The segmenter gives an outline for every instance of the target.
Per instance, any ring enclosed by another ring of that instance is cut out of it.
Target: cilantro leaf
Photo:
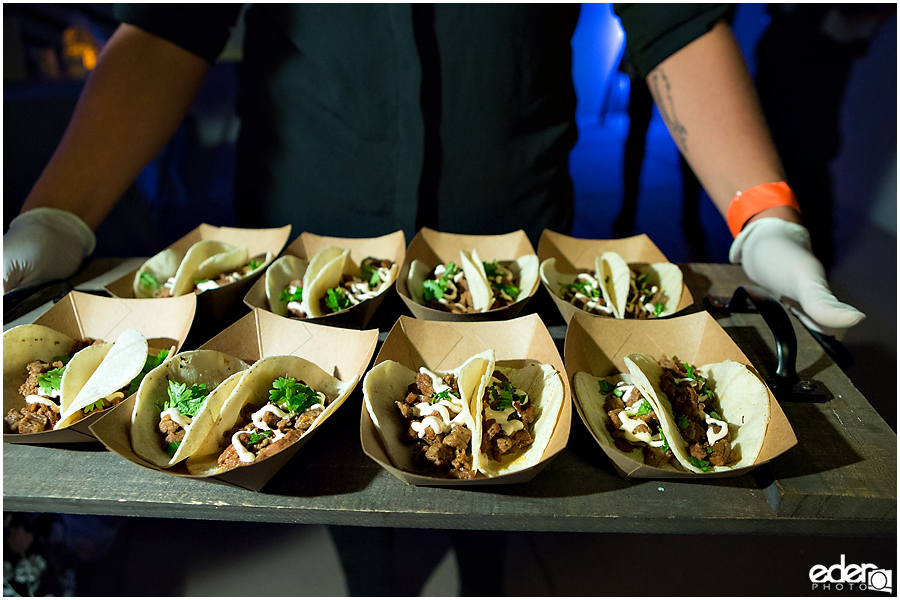
[[[86,415],[90,413],[95,410],[103,410],[103,399],[101,399],[96,402],[87,406],[83,409],[83,413]]]
[[[272,387],[269,392],[269,401],[292,414],[298,414],[304,412],[319,401],[318,395],[308,386],[304,383],[293,378],[288,378],[280,377],[273,382]]]
[[[361,278],[369,284],[370,288],[375,288],[380,283],[381,279],[377,268],[373,268],[370,264],[366,263],[361,265]]]
[[[424,283],[423,294],[425,299],[429,301],[439,301],[444,295],[447,287],[438,280],[426,280]]]
[[[498,274],[498,267],[497,260],[495,259],[490,263],[482,261],[483,266],[485,270],[485,273],[488,279],[492,279],[494,277]]]
[[[156,356],[149,354],[141,371],[130,383],[126,395],[126,397],[135,393],[138,389],[144,377],[152,370],[161,364],[168,356],[170,350],[166,349],[158,352]]]
[[[664,452],[668,452],[670,449],[670,447],[665,436],[664,432],[660,428],[659,433],[663,442],[664,442],[663,446],[661,446],[661,450]]]
[[[713,470],[710,465],[709,461],[696,459],[695,457],[689,455],[688,460],[693,466],[699,468],[703,472],[710,472]]]
[[[204,384],[193,384],[189,387],[184,383],[179,383],[170,380],[167,391],[169,399],[161,405],[161,412],[173,408],[177,409],[180,414],[192,417],[196,416],[206,397],[212,391]]]
[[[262,262],[261,262],[257,260],[250,260],[249,265],[250,271],[254,271],[255,270],[261,266]]]
[[[519,294],[519,290],[516,286],[504,284],[500,284],[492,283],[493,287],[499,290],[512,299],[515,300]]]
[[[655,317],[659,317],[665,309],[665,307],[661,302],[657,302],[659,303],[654,304],[654,308],[653,310]]]
[[[253,445],[258,443],[265,439],[274,435],[274,432],[270,430],[266,431],[250,433],[249,436],[248,444]]]
[[[434,404],[442,400],[450,400],[450,390],[449,388],[440,392],[439,392],[432,395],[432,399],[429,404]]]
[[[683,363],[683,364],[686,374],[687,377],[693,379],[695,378],[694,367],[688,363],[687,362]]]
[[[638,408],[637,412],[632,413],[627,411],[626,414],[632,417],[645,415],[650,413],[654,410],[646,399],[644,399],[641,404]]]
[[[327,289],[326,298],[326,306],[333,312],[338,312],[347,308],[350,306],[350,301],[341,287]]]
[[[182,442],[172,442],[167,444],[166,451],[167,455],[171,458],[175,455],[181,443]]]
[[[156,277],[149,271],[144,271],[139,276],[139,284],[150,288],[155,291],[161,289],[162,285]]]
[[[288,303],[294,301],[298,302],[302,301],[303,297],[303,288],[301,287],[297,288],[294,292],[290,292],[290,286],[287,286],[281,293],[279,297],[281,301]]]
[[[685,429],[690,426],[690,422],[688,419],[685,415],[681,415],[677,420],[677,424],[680,429]]]
[[[37,380],[38,386],[42,389],[50,391],[56,391],[60,390],[61,380],[66,367],[61,367],[52,369],[42,374],[37,376]]]
[[[495,385],[488,388],[490,391],[495,406],[494,410],[506,410],[512,408],[515,401],[519,401],[525,396],[516,394],[515,395],[513,386],[507,382],[500,381]]]
[[[712,454],[714,451],[714,449],[712,448],[706,448],[705,450],[707,454]]]
[[[714,411],[712,411],[709,413],[711,417],[715,419],[722,420],[721,416],[716,412]]]
[[[600,393],[606,396],[615,391],[616,387],[612,384],[604,380],[599,380]]]

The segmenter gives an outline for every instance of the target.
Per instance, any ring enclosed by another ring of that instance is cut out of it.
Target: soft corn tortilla
[[[471,401],[470,407],[475,423],[475,434],[473,435],[474,455],[473,465],[476,470],[490,477],[498,476],[527,469],[539,463],[548,445],[563,406],[564,390],[562,379],[558,371],[549,364],[533,363],[521,368],[514,368],[499,366],[491,363],[486,370],[476,395]],[[484,430],[484,393],[491,380],[494,370],[501,371],[515,388],[525,392],[534,408],[535,417],[532,434],[534,442],[520,451],[503,457],[500,462],[494,461],[489,454],[479,451]]]
[[[249,367],[244,361],[224,353],[211,350],[197,350],[177,354],[148,373],[144,378],[138,390],[132,415],[131,430],[132,447],[137,455],[161,468],[169,468],[190,456],[203,440],[206,434],[213,426],[227,397],[240,378],[229,380],[233,375],[240,374]],[[185,436],[174,456],[170,458],[162,446],[163,437],[158,430],[162,404],[168,400],[168,384],[170,380],[188,385],[205,384],[212,389],[186,431]]]
[[[180,296],[190,292],[195,288],[195,281],[210,278],[214,275],[233,270],[247,263],[248,259],[246,249],[239,249],[226,242],[215,240],[202,240],[192,245],[186,253],[177,270],[172,290],[172,296]]]
[[[140,373],[147,359],[149,348],[147,339],[136,329],[127,329],[120,334],[114,343],[90,347],[76,354],[69,363],[62,378],[82,378],[86,372],[90,374],[73,399],[65,398],[65,407],[61,406],[61,418],[53,429],[61,429],[70,425],[76,421],[80,411],[126,386]],[[72,385],[64,380],[63,384]]]
[[[601,291],[606,303],[613,311],[614,318],[623,319],[630,286],[631,272],[627,264],[621,256],[614,252],[609,251],[603,253],[595,259],[595,275],[601,286]]]
[[[387,360],[378,364],[367,373],[363,381],[363,394],[366,407],[381,442],[393,465],[400,470],[411,473],[417,472],[409,445],[404,440],[407,427],[395,402],[403,400],[406,396],[408,386],[416,381],[417,372],[395,361]],[[492,349],[472,357],[459,367],[449,371],[434,371],[440,378],[450,372],[456,375],[465,414],[464,418],[468,429],[473,432],[474,439],[475,424],[468,408],[474,395],[482,384],[482,379],[488,366],[494,362],[494,353]]]
[[[275,260],[265,272],[265,290],[271,312],[280,316],[284,316],[288,314],[287,308],[288,302],[281,299],[281,294],[293,280],[302,280],[309,264],[307,260],[291,255],[285,255]],[[306,290],[304,290],[304,298],[306,295]]]
[[[754,465],[762,447],[770,419],[770,409],[767,389],[762,380],[744,365],[735,361],[730,360],[697,367],[697,372],[707,380],[707,385],[718,397],[722,417],[729,425],[728,437],[734,450],[740,450],[740,459],[736,464],[725,466],[711,466],[712,472],[731,470]],[[704,472],[689,462],[688,446],[678,428],[670,401],[658,384],[664,370],[653,357],[645,354],[633,354],[624,358],[628,369],[642,393],[654,405],[673,454],[682,466],[694,473]]]
[[[161,287],[170,278],[175,276],[184,256],[172,249],[165,249],[149,259],[138,269],[133,282],[133,289],[135,298],[153,298],[160,288],[144,284],[141,280],[141,274],[148,273],[153,276]]]
[[[603,377],[597,377],[585,372],[577,372],[573,378],[575,398],[587,422],[588,427],[598,441],[606,447],[639,463],[644,464],[644,456],[642,448],[637,446],[631,452],[627,452],[616,446],[615,441],[607,428],[609,417],[607,412],[604,408],[605,398],[600,391],[600,382],[604,381],[615,387],[620,381],[629,385],[633,383],[631,375],[626,373]],[[671,471],[678,471],[670,462],[662,467],[655,467]],[[657,418],[662,422],[657,412]],[[664,428],[663,433],[667,433]]]
[[[223,405],[214,425],[207,431],[186,464],[190,474],[207,476],[223,472],[217,465],[218,456],[229,446],[230,440],[224,439],[224,434],[236,425],[243,407],[249,403],[258,409],[268,403],[272,383],[279,377],[291,377],[298,381],[303,381],[314,391],[324,393],[329,402],[325,409],[316,419],[314,423],[298,441],[320,426],[340,406],[356,385],[357,377],[344,381],[335,378],[310,361],[291,355],[265,357],[245,371],[242,377]]]
[[[344,270],[345,263],[349,262],[349,250],[344,250],[315,273],[311,281],[307,285],[307,277],[304,278],[304,294],[303,304],[306,309],[306,314],[313,318],[325,316],[331,313],[322,309],[320,301],[326,295],[328,290],[339,286]]]

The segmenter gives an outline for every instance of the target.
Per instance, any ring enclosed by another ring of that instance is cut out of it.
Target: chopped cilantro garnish
[[[86,415],[90,413],[95,410],[103,410],[103,399],[101,399],[96,402],[87,406],[83,409],[83,413]]]
[[[508,382],[499,381],[497,384],[488,388],[495,403],[495,410],[506,410],[513,407],[515,401],[521,401],[527,397],[523,394],[515,394],[515,388]]]
[[[689,455],[688,460],[691,464],[699,469],[704,472],[708,472],[712,471],[709,461],[696,459],[695,457]]]
[[[206,397],[212,391],[204,384],[193,384],[189,387],[184,383],[179,383],[170,380],[167,391],[169,399],[160,406],[161,412],[173,408],[177,409],[180,414],[192,417],[196,416]]]
[[[714,411],[712,411],[709,413],[711,417],[715,419],[722,420],[721,416],[716,412]]]
[[[594,289],[588,290],[589,283],[581,281],[568,284],[559,283],[564,292],[568,291],[573,294],[577,292],[581,293],[588,297],[599,298],[601,294],[600,289]]]
[[[266,431],[250,433],[248,443],[251,445],[256,444],[267,438],[273,436],[274,432],[270,430]]]
[[[201,279],[199,280],[195,280],[194,282],[195,286],[197,285],[211,281],[210,279]]]
[[[333,312],[338,312],[350,307],[350,301],[342,287],[327,289],[326,296],[326,306]]]
[[[255,270],[261,266],[262,262],[255,260],[250,260],[249,265],[251,271]]]
[[[449,262],[446,266],[445,270],[441,277],[435,280],[425,280],[423,292],[425,299],[429,301],[439,301],[445,295],[448,280],[454,277],[458,271],[454,262]]]
[[[139,284],[150,288],[154,290],[159,290],[162,286],[158,279],[149,271],[144,271],[139,276]]]
[[[135,393],[138,389],[143,378],[153,369],[160,365],[168,357],[169,349],[162,350],[155,356],[149,354],[141,371],[130,383],[126,396],[129,396]]]
[[[289,286],[283,290],[279,296],[280,300],[287,303],[292,302],[298,302],[302,301],[303,297],[303,288],[301,287],[297,288],[294,292],[290,292],[290,286]]]
[[[657,302],[659,303],[654,304],[653,312],[656,317],[659,317],[665,309],[665,307],[661,302]]]
[[[644,399],[641,404],[638,408],[637,412],[632,413],[627,411],[626,414],[633,417],[640,416],[651,413],[654,410],[646,399]]]
[[[706,448],[705,450],[707,454],[712,454],[714,451],[714,449],[712,448]]]
[[[615,391],[616,387],[612,384],[604,380],[599,381],[600,392],[605,396]]]
[[[513,300],[516,300],[519,294],[519,290],[516,286],[492,282],[492,286],[500,291]]]
[[[380,283],[381,279],[379,275],[378,269],[373,267],[370,264],[366,263],[361,265],[361,277],[363,281],[367,281],[370,288],[374,288]]]
[[[690,425],[690,421],[688,419],[685,415],[681,415],[677,420],[677,424],[680,429],[685,429]]]
[[[485,274],[489,280],[498,275],[498,264],[496,259],[490,263],[482,261],[485,270]]]
[[[167,455],[171,458],[175,455],[181,443],[182,442],[173,442],[167,444],[166,451]]]
[[[685,370],[687,378],[693,379],[695,378],[694,367],[688,363],[686,362],[682,364]]]
[[[663,446],[661,446],[661,451],[665,452],[669,451],[670,448],[664,433],[660,428],[659,435],[660,435],[663,442],[664,442]]]
[[[288,378],[280,377],[273,382],[272,387],[269,392],[269,401],[292,414],[298,414],[304,412],[319,401],[318,395],[308,386],[304,383],[293,378]]]
[[[430,404],[434,404],[442,400],[450,400],[450,388],[437,393],[433,394]]]
[[[61,379],[64,373],[66,366],[52,369],[38,376],[37,377],[37,382],[39,387],[44,390],[51,391],[57,391],[60,389]]]

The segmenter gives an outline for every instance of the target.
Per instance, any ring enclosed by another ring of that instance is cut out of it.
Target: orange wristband
[[[780,206],[789,206],[800,212],[800,208],[795,195],[786,182],[774,182],[754,186],[742,192],[738,191],[732,200],[727,210],[726,220],[733,237],[737,237],[745,224],[750,218],[764,210]]]

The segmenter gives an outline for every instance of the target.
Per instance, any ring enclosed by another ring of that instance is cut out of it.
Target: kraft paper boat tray
[[[269,356],[292,355],[301,357],[312,362],[342,381],[346,381],[356,376],[358,387],[374,353],[378,335],[378,330],[361,331],[335,328],[283,318],[261,309],[255,309],[198,348],[215,350],[229,354],[250,364]],[[170,469],[161,469],[137,456],[132,449],[130,437],[130,425],[135,396],[128,400],[128,407],[100,419],[91,427],[92,433],[111,451],[137,465],[170,475],[202,480],[258,491],[288,462],[313,435],[323,427],[321,423],[289,447],[264,460],[210,477],[190,475],[183,462]],[[331,415],[341,409],[340,404]],[[352,394],[352,389],[341,404]]]
[[[574,273],[579,271],[594,270],[594,258],[607,251],[615,251],[629,264],[640,263],[670,262],[646,234],[619,239],[609,240],[575,238],[548,230],[544,230],[539,241],[538,256],[541,265],[549,258],[556,258],[556,270],[562,273]],[[589,313],[561,299],[557,292],[541,277],[541,285],[547,290],[567,324],[577,314],[602,319],[611,319],[611,317]],[[694,300],[687,286],[683,284],[680,298],[675,315],[694,304]],[[662,319],[671,318],[672,314]]]
[[[283,251],[282,255],[293,255],[309,261],[320,250],[334,246],[350,250],[350,257],[358,266],[364,258],[372,257],[391,260],[399,267],[404,263],[406,252],[406,245],[404,233],[400,230],[384,236],[372,238],[348,238],[326,237],[304,232]],[[391,291],[392,286],[377,296],[339,313],[304,320],[305,322],[362,329],[368,325],[383,300]],[[265,276],[261,276],[253,285],[244,298],[244,304],[251,308],[259,308],[270,312],[265,286]]]
[[[282,251],[290,235],[291,226],[287,225],[279,228],[265,229],[255,229],[220,227],[202,224],[168,247],[184,254],[196,242],[207,240],[215,240],[229,243],[239,248],[247,247],[250,259],[262,255],[271,254],[272,261]],[[204,291],[198,295],[198,315],[206,319],[219,319],[226,315],[231,308],[239,304],[253,283],[264,271],[266,264],[251,276],[220,288]],[[121,298],[134,298],[133,281],[138,269],[136,269],[104,287],[113,296]]]
[[[671,358],[675,356],[696,366],[730,359],[751,366],[751,370],[759,376],[742,351],[712,316],[704,312],[689,315],[655,320],[596,319],[577,313],[569,324],[565,340],[565,364],[572,383],[577,372],[587,372],[598,378],[628,372],[623,357],[635,353],[644,353],[658,359],[665,355]],[[603,408],[586,406],[583,400],[573,393],[573,399],[579,415],[587,428],[622,476],[632,478],[649,478],[654,479],[735,477],[773,459],[797,444],[797,439],[790,424],[771,391],[766,387],[769,403],[770,419],[760,454],[753,465],[728,471],[709,473],[682,472],[650,467],[628,457],[606,442],[597,433],[593,427],[603,427],[599,417],[591,419],[590,415]]]
[[[422,228],[414,237],[407,249],[406,258],[398,276],[397,291],[403,301],[416,318],[426,320],[449,321],[459,322],[501,320],[517,317],[539,286],[537,280],[527,298],[503,308],[490,310],[481,313],[457,314],[430,308],[417,303],[411,297],[407,281],[412,260],[419,260],[433,268],[439,264],[446,264],[451,261],[459,263],[459,250],[471,251],[476,249],[481,259],[488,262],[493,260],[504,261],[514,260],[522,256],[535,253],[534,249],[523,230],[501,235],[465,235],[439,232],[428,228]]]
[[[373,364],[393,359],[414,371],[423,366],[433,370],[451,370],[457,368],[474,355],[491,348],[495,349],[497,365],[519,367],[529,360],[551,365],[559,372],[563,382],[563,404],[548,445],[538,463],[530,468],[497,477],[468,480],[459,480],[420,475],[404,471],[394,466],[382,444],[364,402],[361,410],[360,433],[364,453],[403,482],[413,485],[442,486],[471,486],[522,483],[530,481],[564,448],[568,440],[572,416],[570,382],[556,345],[544,324],[536,314],[505,321],[474,323],[422,321],[401,315],[389,333]]]
[[[35,324],[46,326],[65,334],[74,339],[90,338],[113,342],[125,329],[137,329],[148,339],[150,349],[155,352],[175,346],[176,351],[181,348],[191,327],[197,304],[196,296],[192,294],[172,299],[134,299],[108,298],[76,291],[72,291],[36,320]],[[68,427],[60,430],[28,434],[4,433],[3,441],[8,443],[47,444],[96,442],[89,426],[100,418],[119,409],[127,400],[101,413],[90,415]],[[25,382],[25,374],[7,374],[4,369],[4,416],[12,408],[24,407],[24,398],[16,392],[17,385]],[[21,379],[18,384],[7,378]]]

